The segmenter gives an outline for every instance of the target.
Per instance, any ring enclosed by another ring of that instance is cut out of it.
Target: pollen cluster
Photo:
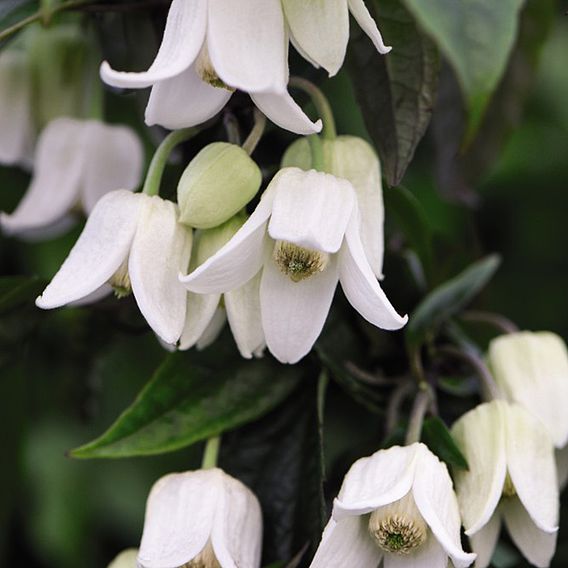
[[[323,252],[302,247],[286,241],[277,241],[274,248],[273,255],[274,261],[281,271],[294,282],[299,282],[325,270],[329,262],[329,255]]]
[[[208,543],[198,556],[179,568],[221,568],[221,566],[217,559],[210,543]]]
[[[128,296],[132,292],[131,283],[128,271],[128,263],[126,259],[119,268],[111,278],[109,282],[112,287],[116,297],[121,298]]]
[[[517,494],[515,487],[510,476],[509,472],[507,472],[503,488],[502,495],[503,497],[508,498],[516,496]]]
[[[225,89],[232,92],[235,90],[227,85],[218,75],[209,56],[206,44],[204,46],[196,59],[196,71],[203,81],[214,87]]]

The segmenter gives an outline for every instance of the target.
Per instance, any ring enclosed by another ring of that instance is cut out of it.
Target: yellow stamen
[[[220,564],[216,557],[210,542],[205,546],[205,547],[200,553],[200,554],[190,561],[179,568],[221,568]]]
[[[207,46],[205,43],[198,56],[196,62],[196,71],[203,81],[214,87],[224,89],[233,92],[235,90],[222,81],[215,70],[209,55]]]
[[[329,255],[323,252],[302,247],[286,241],[276,241],[273,253],[273,260],[282,272],[294,282],[299,282],[325,270],[329,262]]]
[[[503,497],[508,498],[516,496],[517,494],[515,487],[508,471],[507,471],[505,480],[503,488],[502,495]]]
[[[111,278],[109,282],[113,289],[116,297],[121,298],[128,296],[132,292],[131,283],[128,271],[128,259],[126,259],[120,266]]]

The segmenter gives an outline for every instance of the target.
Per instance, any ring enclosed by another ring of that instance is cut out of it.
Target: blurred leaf
[[[403,0],[404,4],[414,15],[421,26],[435,41],[456,72],[469,109],[469,126],[466,138],[470,139],[477,129],[491,97],[505,71],[506,65],[517,34],[518,22],[518,14],[525,0],[431,0],[427,2],[420,0]]]
[[[0,32],[30,15],[39,9],[39,4],[38,0],[3,0],[0,6]]]
[[[472,264],[464,271],[452,279],[439,286],[426,296],[413,313],[406,328],[406,336],[407,344],[411,347],[417,347],[422,343],[430,332],[435,332],[439,326],[461,310],[481,291],[493,276],[500,263],[500,257],[496,255],[491,255]]]
[[[379,55],[367,36],[359,30],[352,34],[348,63],[348,70],[354,85],[356,96],[362,109],[366,126],[377,148],[388,184],[394,186],[399,184],[429,123],[434,103],[438,74],[438,55],[434,44],[418,30],[412,17],[398,0],[376,0],[367,6],[377,19],[386,42],[395,48],[386,56]]]
[[[21,276],[12,276],[0,278],[0,315],[3,315],[15,308],[19,307],[23,304],[28,303],[33,304],[34,300],[40,293],[46,285],[46,282],[38,278],[32,278]]]
[[[167,358],[133,403],[101,437],[71,452],[72,457],[87,458],[115,458],[158,454],[175,450],[219,434],[256,419],[270,411],[284,400],[296,386],[300,377],[289,367],[272,365],[268,360],[244,362],[234,365],[226,361],[222,370],[198,366],[194,363],[195,353],[174,353]]]
[[[424,422],[422,432],[422,440],[430,449],[434,453],[443,461],[450,466],[460,469],[469,469],[466,459],[456,445],[448,429],[442,420],[438,417],[429,417]]]

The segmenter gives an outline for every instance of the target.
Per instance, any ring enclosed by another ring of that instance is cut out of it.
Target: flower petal
[[[197,74],[194,65],[173,78],[158,82],[153,86],[145,113],[145,121],[148,126],[159,125],[173,130],[197,125],[202,123],[214,116],[222,109],[230,98],[232,93],[224,89],[213,87],[202,80]]]
[[[369,36],[379,53],[384,54],[389,53],[392,49],[390,46],[386,46],[374,20],[371,16],[363,0],[348,0],[350,12],[356,20],[363,31]]]
[[[487,524],[486,524],[477,532],[469,537],[470,542],[473,552],[477,554],[477,558],[475,564],[475,568],[487,568],[490,564],[494,552],[496,547],[501,527],[501,515],[500,510],[496,511]]]
[[[122,190],[118,190],[108,194],[99,201],[88,219],[83,231],[64,263],[36,302],[37,307],[48,309],[58,307],[85,297],[97,290],[111,278],[127,257],[136,229],[142,201],[141,196]]]
[[[345,235],[345,240],[339,253],[340,282],[346,297],[353,307],[368,321],[381,329],[392,330],[400,329],[407,323],[408,316],[401,317],[390,303],[374,275],[362,245],[357,218],[354,213],[349,223]]]
[[[534,523],[522,504],[518,499],[512,498],[504,501],[502,505],[503,517],[508,531],[513,541],[530,563],[540,568],[544,568],[548,567],[556,549],[557,532],[550,533],[540,530]]]
[[[220,300],[220,294],[201,294],[187,293],[187,300],[186,317],[184,329],[180,338],[179,345],[179,350],[187,350],[194,346],[202,336],[210,324],[218,308]]]
[[[136,560],[137,561],[138,550],[133,548],[134,549],[128,549],[123,551],[109,564],[108,568],[137,568]]]
[[[248,92],[282,92],[286,91],[287,75],[287,56],[284,18],[279,0],[242,0],[238,2],[228,2],[224,0],[208,0],[209,12],[207,42],[209,54],[215,70],[221,79],[229,86]]]
[[[174,343],[178,341],[184,328],[186,312],[187,292],[179,282],[178,277],[179,272],[188,268],[193,233],[177,223],[177,212],[174,204],[159,197],[144,196],[144,208],[140,215],[137,231],[133,240],[128,265],[128,270],[134,296],[141,312],[154,332],[167,343]]]
[[[260,297],[262,324],[269,350],[281,363],[296,363],[309,352],[320,334],[328,314],[337,284],[338,276],[336,259],[332,257],[328,265],[323,271],[298,282],[294,282],[287,276],[281,272],[270,256],[264,265],[260,287]]]
[[[230,327],[239,351],[244,358],[250,359],[257,350],[266,343],[262,325],[260,299],[260,272],[254,278],[241,287],[224,294],[225,306]]]
[[[327,70],[330,76],[336,75],[344,62],[349,36],[349,14],[346,0],[332,0],[305,2],[305,0],[283,0],[284,12],[294,41],[308,57],[309,60],[314,61],[320,66]]]
[[[331,253],[337,252],[341,246],[346,229],[353,209],[355,197],[354,191],[350,183],[328,174],[311,170],[306,172],[296,168],[285,168],[276,175],[270,184],[275,194],[272,216],[268,226],[268,232],[273,239],[291,242],[303,247]]]
[[[208,469],[167,475],[156,482],[151,491],[147,502],[144,528],[137,562],[144,567],[159,568],[169,568],[183,565],[198,555],[205,546],[213,530],[214,520],[217,508],[222,503],[224,496],[224,473],[218,469]]]
[[[556,531],[558,525],[559,495],[553,446],[546,429],[542,423],[522,407],[515,404],[502,403],[506,410],[506,420],[505,425],[507,433],[506,446],[508,471],[519,498],[538,528],[546,532]]]
[[[290,95],[287,91],[286,93],[250,93],[251,98],[257,107],[276,125],[284,129],[300,135],[308,135],[320,132],[322,128],[322,123],[319,119],[315,122],[312,122]]]
[[[226,312],[223,308],[219,307],[215,312],[209,324],[196,344],[196,349],[200,351],[211,345],[217,338],[223,329],[227,320],[226,316]]]
[[[367,519],[360,516],[348,516],[338,522],[331,518],[323,534],[322,539],[310,568],[342,568],[349,566],[360,568],[376,568],[379,564],[383,555],[380,550],[373,542],[368,534]]]
[[[172,0],[161,46],[154,61],[148,70],[142,73],[118,72],[112,69],[106,61],[101,65],[100,73],[102,80],[106,83],[115,87],[138,88],[147,87],[159,81],[171,78],[179,74],[189,67],[196,58],[205,40],[207,21],[207,0]]]
[[[414,552],[406,555],[390,554],[385,554],[384,563],[384,568],[447,568],[448,564],[448,555],[444,549],[431,534],[423,545]]]
[[[463,416],[452,426],[452,436],[468,462],[469,470],[455,470],[454,480],[463,523],[468,535],[475,534],[488,522],[494,513],[502,494],[506,473],[505,426],[501,400],[480,405]]]
[[[417,507],[447,555],[451,558],[455,568],[464,568],[472,564],[475,559],[475,555],[464,552],[461,546],[461,520],[451,478],[446,467],[425,445],[421,444],[416,470],[416,474],[412,490]],[[432,565],[425,562],[425,566]]]

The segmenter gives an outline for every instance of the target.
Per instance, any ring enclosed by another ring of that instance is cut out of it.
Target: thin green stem
[[[211,469],[217,466],[218,457],[220,446],[221,439],[219,435],[208,439],[205,448],[202,461],[202,469]]]
[[[172,132],[164,139],[156,151],[150,164],[142,192],[151,196],[159,194],[161,180],[170,154],[175,146],[193,137],[199,132],[198,128],[193,127]]]
[[[239,145],[241,144],[241,137],[238,122],[236,118],[232,112],[226,112],[223,118],[223,123],[225,130],[227,134],[227,138],[229,143]]]
[[[429,385],[425,384],[419,388],[420,389],[415,399],[411,413],[406,438],[406,446],[420,441],[424,419],[432,400],[432,394]]]
[[[255,110],[254,119],[254,125],[250,133],[241,147],[245,150],[249,156],[253,153],[261,139],[263,135],[266,125],[266,118],[264,114],[257,110]]]
[[[471,310],[463,312],[460,316],[462,320],[471,322],[484,323],[493,327],[501,332],[506,334],[517,333],[519,330],[518,326],[513,322],[501,314],[490,312]]]
[[[325,171],[325,163],[322,139],[316,134],[308,136],[308,139],[310,147],[312,162],[312,169],[319,171]]]
[[[294,76],[290,78],[289,85],[302,90],[309,95],[323,123],[322,137],[327,140],[334,140],[337,136],[335,122],[332,108],[327,98],[319,88],[311,82],[303,78]]]

